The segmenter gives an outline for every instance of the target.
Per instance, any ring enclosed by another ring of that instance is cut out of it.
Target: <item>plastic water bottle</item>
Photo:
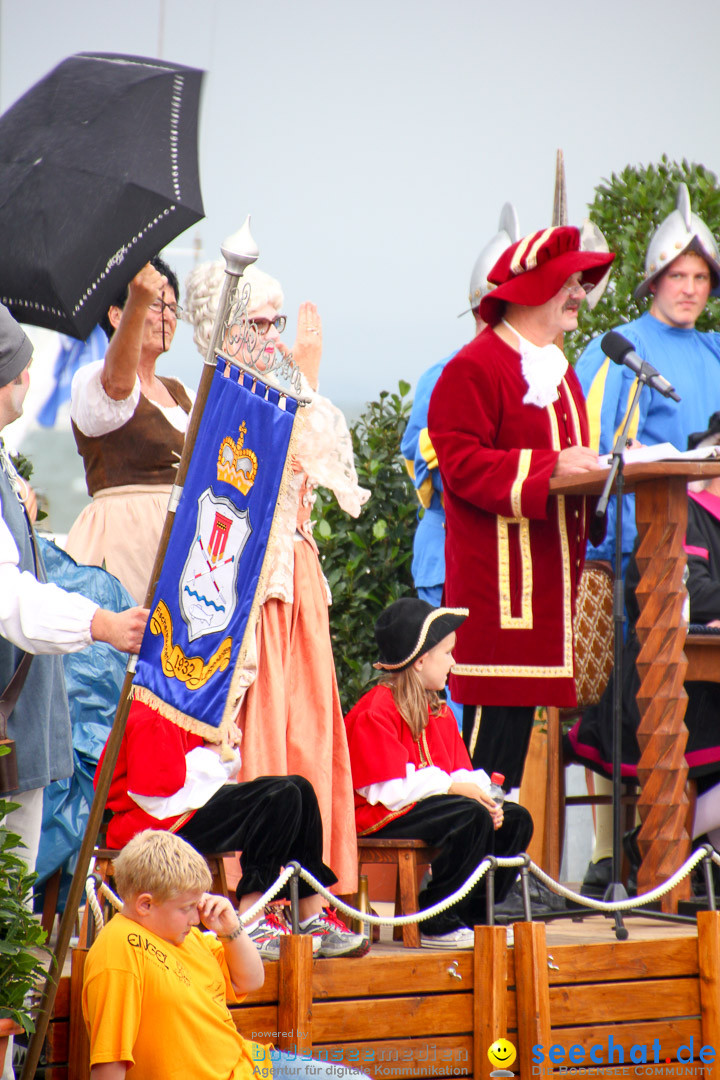
[[[491,782],[489,790],[489,793],[497,805],[502,805],[505,798],[505,791],[503,786],[505,779],[505,775],[494,771],[490,777]]]

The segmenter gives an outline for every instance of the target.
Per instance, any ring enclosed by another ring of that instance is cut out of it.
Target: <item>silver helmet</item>
[[[479,255],[475,263],[471,274],[469,290],[469,298],[470,307],[460,314],[466,314],[468,310],[474,310],[479,306],[482,299],[494,286],[486,280],[488,274],[507,247],[520,239],[520,231],[517,213],[513,205],[508,202],[503,205],[498,224],[498,233],[488,242]]]
[[[707,226],[691,209],[689,192],[685,183],[680,183],[677,188],[676,207],[663,221],[652,236],[646,255],[644,281],[635,289],[635,299],[643,299],[649,295],[652,282],[679,256],[690,251],[696,252],[708,263],[713,281],[713,293],[717,296],[720,285],[720,259],[716,242]]]

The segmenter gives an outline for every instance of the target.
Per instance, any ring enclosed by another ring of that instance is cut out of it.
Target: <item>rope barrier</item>
[[[485,857],[463,885],[442,901],[417,913],[401,916],[380,916],[355,908],[336,897],[308,871],[297,863],[290,863],[273,884],[250,908],[239,916],[243,925],[251,923],[296,874],[344,915],[370,925],[399,927],[421,922],[443,912],[465,898],[491,869],[504,868],[524,868],[552,891],[577,905],[602,913],[625,912],[641,908],[660,899],[671,891],[706,858],[720,868],[720,855],[707,844],[696,850],[670,878],[650,891],[621,901],[606,902],[582,895],[557,882],[524,854],[506,858]],[[103,917],[96,893],[96,877],[92,860],[86,886],[86,892],[98,931],[103,927]],[[118,910],[122,910],[122,902],[102,880],[100,890]],[[567,913],[559,911],[560,916]]]

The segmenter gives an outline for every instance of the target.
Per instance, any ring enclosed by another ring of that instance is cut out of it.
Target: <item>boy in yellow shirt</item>
[[[330,1067],[320,1062],[297,1059],[244,1039],[237,1030],[226,1003],[234,1004],[264,983],[264,971],[261,957],[228,899],[207,893],[212,878],[203,857],[177,835],[165,831],[147,830],[137,834],[124,848],[113,864],[117,889],[124,902],[123,910],[104,927],[87,956],[81,1005],[91,1042],[91,1080],[122,1080],[130,1069],[133,1080],[186,1080],[251,1080],[253,1075],[278,1080],[321,1075]],[[351,1071],[332,1066],[333,1077]],[[212,934],[200,932],[199,922]]]

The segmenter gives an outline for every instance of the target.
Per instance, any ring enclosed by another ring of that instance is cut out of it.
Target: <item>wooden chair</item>
[[[413,839],[384,839],[368,837],[358,837],[358,871],[361,872],[363,865],[375,863],[396,865],[398,871],[395,904],[395,916],[412,914],[418,911],[418,870],[428,865],[437,854],[437,849],[431,847],[421,840]],[[416,923],[394,928],[394,939],[403,941],[404,947],[413,948],[420,948],[420,924]]]
[[[212,877],[211,891],[216,894],[223,895],[234,901],[234,897],[230,895],[227,882],[224,861],[226,857],[236,856],[236,852],[220,852],[222,853],[207,854],[203,856],[209,867]],[[113,860],[120,854],[118,850],[98,847],[94,850],[95,868],[94,873],[100,877],[101,881],[108,883],[113,877]],[[90,913],[86,904],[80,931],[80,942],[82,947],[89,947],[93,938],[88,939]]]
[[[547,710],[547,750],[543,842],[543,858],[536,860],[555,880],[559,879],[565,832],[565,811],[567,806],[612,804],[612,799],[609,795],[595,794],[568,796],[565,791],[565,765],[563,761],[561,721],[558,709],[550,706]],[[635,784],[623,783],[622,804],[626,812],[624,832],[632,828],[635,822],[635,815],[639,792]]]

